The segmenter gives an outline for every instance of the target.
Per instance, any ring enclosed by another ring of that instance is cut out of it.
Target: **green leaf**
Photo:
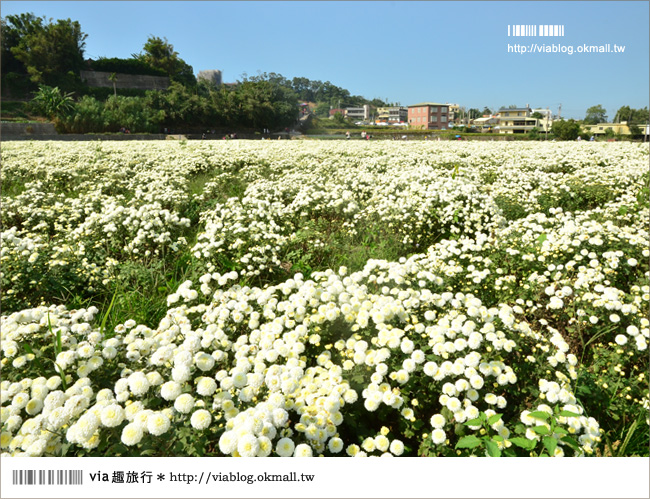
[[[62,352],[62,340],[61,329],[57,330],[55,337],[56,339],[56,345],[57,355]]]
[[[489,456],[494,457],[499,457],[501,456],[501,452],[497,444],[493,441],[490,440],[486,442],[486,443],[488,454]]]
[[[532,428],[532,432],[533,431],[538,434],[542,435],[546,435],[550,434],[550,430],[547,427],[543,426],[539,426]]]
[[[556,427],[554,430],[555,433],[559,435],[567,435],[568,433],[568,432],[565,428],[561,427]]]
[[[566,436],[568,437],[564,437],[560,438],[560,440],[576,451],[580,450],[580,445],[575,438]]]
[[[502,436],[498,435],[493,435],[491,439],[497,442],[503,442],[504,440],[504,438]]]
[[[502,417],[502,415],[500,414],[494,414],[488,418],[488,424],[491,425],[492,425],[499,421]]]
[[[537,239],[537,240],[540,245],[547,239],[547,235],[546,233],[542,233]]]
[[[546,448],[548,451],[550,456],[554,456],[554,453],[558,443],[556,438],[552,437],[544,437],[543,439],[543,443]]]
[[[563,411],[560,411],[559,415],[565,417],[581,417],[581,415],[577,413],[571,411],[565,410],[561,410]]]
[[[544,411],[535,411],[530,413],[529,412],[529,416],[533,418],[538,419],[546,420],[550,418],[550,414]]]
[[[475,448],[482,444],[482,440],[473,435],[469,435],[462,438],[457,442],[455,448]]]
[[[105,337],[105,326],[112,308],[113,308],[118,291],[118,289],[116,288],[108,308],[102,319],[99,330],[100,334],[104,337]]]
[[[524,449],[528,450],[532,450],[536,445],[536,441],[521,437],[515,437],[510,439],[511,442],[515,445]]]
[[[480,418],[476,418],[465,422],[464,425],[469,426],[481,426],[483,422],[484,421]]]

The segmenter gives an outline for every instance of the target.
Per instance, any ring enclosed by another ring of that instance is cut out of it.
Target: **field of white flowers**
[[[329,142],[302,141],[136,142],[3,142],[1,238],[2,332],[1,455],[58,456],[615,456],[648,455],[649,431],[648,371],[649,248],[648,144],[617,143]]]

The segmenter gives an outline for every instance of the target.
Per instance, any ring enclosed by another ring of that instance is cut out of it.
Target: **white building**
[[[353,120],[360,120],[365,121],[370,118],[370,105],[365,105],[362,107],[354,107],[345,109],[345,116]]]

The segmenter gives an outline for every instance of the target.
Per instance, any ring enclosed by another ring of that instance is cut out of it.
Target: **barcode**
[[[523,37],[536,36],[547,37],[564,36],[564,25],[538,25],[508,25],[508,36]]]
[[[13,485],[83,485],[83,470],[13,470]]]

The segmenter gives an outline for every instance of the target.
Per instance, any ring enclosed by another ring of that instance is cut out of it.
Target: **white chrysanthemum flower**
[[[444,416],[440,414],[435,414],[431,417],[430,422],[433,428],[443,428],[446,423],[446,420]]]
[[[232,379],[233,385],[237,388],[242,388],[246,385],[248,381],[248,377],[247,373],[239,371],[238,372],[234,372],[232,375]]]
[[[497,404],[497,397],[496,395],[492,393],[489,393],[485,395],[484,399],[488,404],[493,405]]]
[[[196,365],[200,370],[205,372],[210,370],[214,367],[215,363],[215,359],[209,354],[201,352],[195,355],[194,360]]]
[[[396,456],[400,456],[403,454],[404,450],[404,445],[401,441],[396,439],[391,442],[390,447],[389,449],[392,454]]]
[[[155,436],[159,436],[165,433],[169,430],[171,426],[171,422],[168,416],[161,412],[155,412],[148,415],[147,420],[147,431],[151,434]]]
[[[217,382],[212,378],[204,377],[198,378],[197,387],[197,393],[202,396],[209,396],[213,395],[217,388]]]
[[[140,425],[133,423],[128,423],[123,429],[121,437],[121,440],[125,445],[130,446],[138,444],[142,439],[144,434],[143,430]]]
[[[191,423],[192,427],[198,430],[203,430],[207,428],[210,424],[212,420],[212,416],[207,410],[203,409],[199,409],[192,414],[191,419]]]
[[[34,398],[29,401],[25,407],[25,410],[28,414],[33,416],[39,413],[42,409],[44,405],[42,400],[38,398]]]
[[[628,341],[627,337],[625,335],[621,334],[620,334],[615,337],[615,341],[618,345],[622,346],[626,344]]]
[[[374,441],[376,449],[382,452],[386,452],[389,448],[390,442],[388,438],[384,435],[377,435],[374,439]]]
[[[110,404],[102,410],[100,416],[102,425],[106,427],[114,427],[120,425],[125,418],[125,414],[124,410],[120,405],[116,404]]]
[[[256,457],[259,447],[258,438],[254,435],[250,433],[246,433],[238,438],[237,443],[237,450],[239,454],[243,457]]]
[[[312,457],[313,455],[313,451],[311,447],[307,444],[302,443],[297,445],[294,450],[293,456],[296,457]]]
[[[469,379],[469,382],[472,387],[477,390],[481,389],[484,385],[484,380],[480,375],[476,374]]]
[[[195,402],[193,397],[189,393],[185,393],[180,395],[175,399],[174,403],[174,407],[178,412],[186,414],[190,412],[193,408]]]
[[[226,430],[221,436],[219,440],[219,448],[222,453],[226,455],[232,455],[237,449],[237,436],[235,432],[231,430]]]
[[[288,457],[293,455],[295,449],[295,445],[293,441],[288,437],[284,437],[279,440],[276,445],[276,451],[279,456],[284,457]]]
[[[446,440],[446,435],[444,431],[441,429],[437,428],[433,430],[431,434],[431,438],[434,444],[438,445],[444,443]]]
[[[334,437],[329,440],[328,444],[328,448],[331,453],[337,454],[341,452],[343,448],[344,445],[342,439],[341,439],[337,437]]]
[[[166,400],[170,401],[174,401],[181,393],[182,389],[180,384],[175,381],[171,381],[164,383],[161,387],[161,397]]]
[[[17,409],[21,409],[25,407],[28,403],[30,399],[29,395],[24,392],[22,392],[15,395],[12,401],[12,406],[16,407]]]
[[[141,372],[135,372],[129,376],[128,381],[130,391],[136,396],[142,396],[147,392],[150,387],[150,383],[145,374]]]

